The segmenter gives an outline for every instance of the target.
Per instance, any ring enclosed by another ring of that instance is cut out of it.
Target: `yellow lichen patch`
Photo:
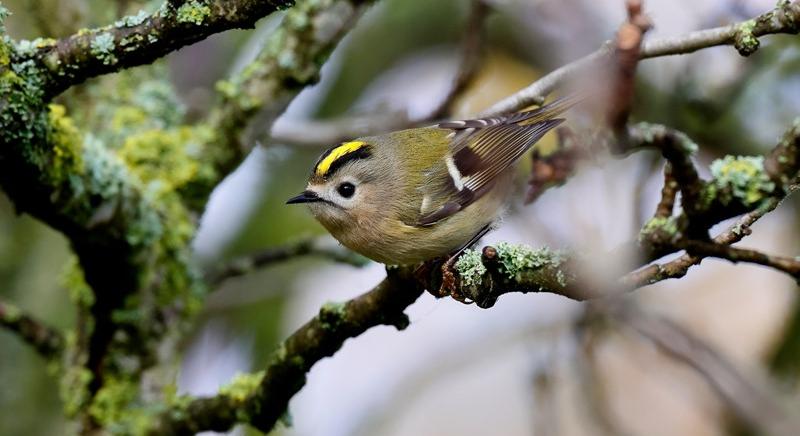
[[[327,174],[332,164],[339,159],[348,154],[357,151],[366,145],[366,143],[359,141],[350,141],[342,144],[334,149],[317,164],[315,171],[316,175],[321,177]]]
[[[164,192],[179,189],[197,179],[212,176],[203,172],[212,170],[202,165],[198,156],[193,156],[194,152],[205,140],[208,133],[203,129],[182,126],[177,128],[165,130],[157,129],[148,130],[128,137],[119,151],[119,155],[128,166],[146,183],[159,183],[159,191]]]
[[[123,130],[132,126],[140,126],[148,121],[148,114],[142,109],[138,107],[128,106],[122,106],[114,112],[111,122],[111,127],[115,132]]]
[[[83,137],[75,126],[73,121],[70,117],[66,116],[66,110],[64,106],[55,104],[49,105],[49,120],[50,128],[48,133],[49,137],[49,141],[53,148],[53,159],[52,166],[53,174],[57,177],[64,175],[71,171],[80,173],[82,170],[79,148],[83,142]]]

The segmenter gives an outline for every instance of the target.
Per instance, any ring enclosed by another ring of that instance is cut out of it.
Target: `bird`
[[[315,218],[344,246],[372,260],[389,265],[409,265],[452,255],[475,243],[498,222],[504,213],[514,186],[514,163],[548,132],[564,122],[558,116],[576,104],[581,99],[568,95],[536,109],[498,116],[446,122],[345,141],[326,150],[314,164],[305,191],[287,200],[287,204],[306,204]]]

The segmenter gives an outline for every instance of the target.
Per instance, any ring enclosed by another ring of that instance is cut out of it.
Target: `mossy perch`
[[[501,242],[495,247],[485,247],[481,252],[470,249],[466,250],[455,264],[459,279],[458,289],[462,295],[475,302],[481,308],[492,307],[500,295],[511,292],[550,292],[558,294],[569,294],[574,281],[574,275],[567,270],[565,253],[554,251],[546,247],[535,249],[523,244],[512,244]]]

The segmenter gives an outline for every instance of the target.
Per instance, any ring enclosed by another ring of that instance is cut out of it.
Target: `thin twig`
[[[56,358],[61,354],[64,342],[62,335],[58,331],[42,322],[27,314],[15,306],[6,303],[0,302],[0,326],[1,326],[15,333],[22,339],[37,350],[41,355],[47,358]]]
[[[257,269],[287,260],[304,256],[316,256],[333,261],[358,267],[366,265],[369,261],[365,258],[353,252],[339,246],[326,246],[322,241],[314,240],[303,240],[282,246],[268,248],[250,255],[237,258],[208,273],[206,281],[213,285],[218,285],[228,279],[248,274]]]
[[[653,264],[627,274],[619,282],[627,289],[634,289],[668,279],[683,277],[693,265],[699,264],[702,258],[688,254],[683,254],[676,259],[662,264]],[[767,200],[758,208],[742,216],[732,225],[712,240],[715,244],[732,244],[739,241],[749,234],[751,225],[778,206],[782,200],[777,198],[772,198]]]
[[[740,262],[754,263],[772,268],[787,273],[796,279],[800,279],[800,261],[794,258],[771,255],[751,249],[747,249],[709,242],[693,240],[689,240],[680,245],[690,254],[702,257],[714,257],[728,260],[735,263]]]

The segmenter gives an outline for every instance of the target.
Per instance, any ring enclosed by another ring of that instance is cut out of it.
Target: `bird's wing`
[[[422,186],[423,201],[417,225],[428,226],[450,216],[474,202],[490,191],[497,177],[505,171],[546,133],[565,120],[555,117],[577,103],[577,99],[567,96],[535,110],[512,114],[508,116],[440,123],[437,127],[450,130],[448,151],[444,161],[425,172],[426,179]],[[431,199],[441,199],[437,203]]]

